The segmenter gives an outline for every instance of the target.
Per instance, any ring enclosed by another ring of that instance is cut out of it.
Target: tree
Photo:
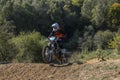
[[[96,27],[100,27],[104,25],[107,26],[106,22],[107,24],[107,19],[109,7],[112,6],[110,5],[116,2],[118,2],[118,0],[84,0],[82,8],[82,14],[83,16],[88,18],[92,23],[94,25],[96,25]]]
[[[28,28],[30,32],[31,31],[36,28],[33,27],[35,27],[34,24],[35,20],[34,22],[34,14],[35,16],[34,10],[35,10],[33,6],[28,2],[26,2],[24,3],[20,5],[21,4],[17,5],[19,4],[14,5],[13,16],[12,14],[12,19],[14,22],[15,23],[17,32],[20,33],[18,32],[25,30],[23,31],[28,31]]]
[[[14,38],[14,32],[13,34],[15,27],[16,26],[13,26],[11,22],[6,22],[6,24],[0,26],[0,62],[3,61],[12,61],[12,60],[15,55],[15,49],[12,44],[9,43],[9,41],[13,36]]]
[[[7,1],[4,5],[1,10],[1,17],[3,21],[3,23],[4,23],[11,20],[11,19],[13,12],[13,2],[12,4],[11,0]]]
[[[120,3],[115,3],[110,7],[109,12],[109,24],[111,27],[111,24],[113,28],[114,27],[116,29],[120,28]]]

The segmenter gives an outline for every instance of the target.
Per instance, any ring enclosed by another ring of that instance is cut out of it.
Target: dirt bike
[[[60,61],[58,62],[61,64],[66,62],[66,60],[65,55],[62,50],[59,46],[59,44],[57,42],[57,38],[53,36],[49,37],[47,40],[48,42],[47,47],[46,45],[43,49],[42,55],[43,57],[43,61],[47,63],[49,63],[53,61],[54,60]],[[56,45],[56,46],[55,47],[55,45]]]

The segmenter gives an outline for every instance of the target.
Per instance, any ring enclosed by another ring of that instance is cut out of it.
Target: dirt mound
[[[111,62],[110,61],[108,62],[98,62],[90,64],[89,63],[85,64],[80,64],[74,63],[70,65],[66,66],[50,66],[49,64],[45,64],[29,63],[16,63],[4,64],[0,64],[0,80],[120,80],[120,60],[115,60]]]

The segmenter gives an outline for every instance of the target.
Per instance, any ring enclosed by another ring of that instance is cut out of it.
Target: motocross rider
[[[54,36],[55,36],[58,44],[61,49],[63,49],[63,40],[65,36],[63,33],[61,28],[57,22],[56,22],[51,25],[52,29],[52,31],[49,36],[49,37]],[[55,45],[55,47],[56,47],[56,46]]]

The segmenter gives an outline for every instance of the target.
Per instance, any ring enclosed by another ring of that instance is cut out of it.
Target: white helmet
[[[54,25],[53,23],[51,27],[54,28],[59,28],[59,24],[58,23],[54,23]]]
[[[59,24],[58,23],[54,23],[54,25],[53,23],[51,27],[53,28],[53,31],[57,31],[59,28]]]

